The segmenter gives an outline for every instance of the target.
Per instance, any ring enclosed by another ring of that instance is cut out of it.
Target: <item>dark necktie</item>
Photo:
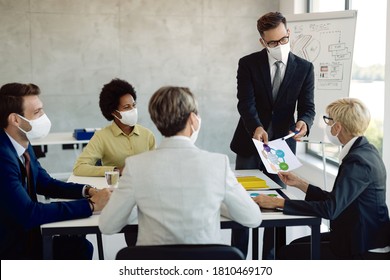
[[[42,258],[41,254],[41,250],[42,246],[41,241],[42,240],[40,228],[38,225],[37,227],[29,229],[26,236],[27,238],[27,242],[26,253],[29,258],[33,259],[38,258],[36,259],[40,259]],[[27,150],[23,153],[23,154],[25,161],[25,166],[27,182],[27,190],[30,197],[32,201],[36,202],[37,198],[36,193],[33,192],[33,186],[31,173],[30,162],[31,159],[29,154]]]
[[[36,194],[33,192],[31,172],[30,163],[30,156],[26,149],[26,151],[23,154],[25,161],[25,165],[27,181],[27,187],[28,193],[30,197],[33,201],[36,201]]]
[[[282,61],[276,61],[275,63],[276,69],[273,82],[272,89],[272,93],[273,101],[275,101],[277,97],[281,83],[282,83],[281,69],[280,69]]]

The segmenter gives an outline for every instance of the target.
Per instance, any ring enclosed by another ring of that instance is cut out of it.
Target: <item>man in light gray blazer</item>
[[[188,244],[208,244],[222,243],[220,225],[220,218],[221,214],[247,227],[258,227],[262,221],[260,210],[244,189],[237,181],[230,167],[227,155],[208,152],[200,149],[194,145],[201,126],[201,120],[198,115],[197,104],[195,98],[189,89],[177,87],[162,87],[152,97],[149,103],[149,112],[153,121],[164,137],[160,146],[155,150],[136,155],[126,159],[123,175],[120,180],[118,188],[114,191],[109,202],[101,214],[99,226],[103,234],[111,234],[119,232],[129,221],[130,214],[137,205],[138,211],[138,236],[137,245]]]

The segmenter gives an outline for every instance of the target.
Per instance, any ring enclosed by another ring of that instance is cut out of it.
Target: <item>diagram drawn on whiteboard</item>
[[[300,34],[293,42],[291,47],[292,47],[293,54],[294,53],[299,56],[311,62],[315,61],[318,56],[320,53],[321,46],[319,41],[315,39],[310,35],[308,35]]]
[[[317,113],[310,131],[310,140],[317,141],[326,141],[322,116],[326,111],[326,106],[333,101],[343,97],[349,96],[354,45],[357,14],[355,10],[285,15],[288,22],[287,26],[290,31],[290,36],[291,52],[300,57],[313,63],[314,77],[314,97],[315,109]]]
[[[297,158],[293,153],[285,141],[280,138],[269,142],[268,141],[268,145],[262,142],[255,139],[252,139],[263,163],[266,168],[268,173],[276,174],[280,171],[289,171],[297,168],[302,165]]]
[[[343,85],[343,74],[345,71],[345,63],[351,63],[352,57],[352,48],[348,46],[346,42],[343,38],[343,33],[341,27],[335,24],[321,22],[317,23],[306,24],[300,23],[292,24],[291,33],[291,51],[295,54],[311,62],[315,65],[316,73],[316,88],[326,90],[341,90]]]

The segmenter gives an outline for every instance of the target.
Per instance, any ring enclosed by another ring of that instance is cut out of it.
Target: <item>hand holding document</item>
[[[271,141],[267,145],[262,142],[255,139],[252,139],[263,163],[266,168],[268,173],[276,174],[280,171],[290,171],[299,167],[303,165],[300,162],[290,149],[285,140],[293,136],[294,135],[288,135],[288,136]]]

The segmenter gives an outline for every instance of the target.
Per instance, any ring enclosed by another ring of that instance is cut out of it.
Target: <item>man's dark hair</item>
[[[113,120],[114,118],[112,114],[118,107],[121,97],[126,94],[130,94],[136,102],[136,93],[134,87],[126,81],[116,78],[109,83],[104,85],[100,94],[99,106],[104,117],[109,121]]]
[[[274,28],[278,27],[280,23],[283,23],[287,29],[287,27],[286,18],[279,12],[269,12],[258,19],[257,24],[257,28],[259,32],[261,37],[263,37],[264,32]]]
[[[10,83],[3,85],[0,89],[0,127],[5,129],[8,125],[8,116],[12,113],[16,113],[24,117],[23,97],[27,96],[40,95],[40,90],[38,86],[33,84]]]

